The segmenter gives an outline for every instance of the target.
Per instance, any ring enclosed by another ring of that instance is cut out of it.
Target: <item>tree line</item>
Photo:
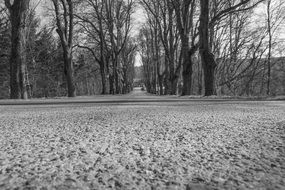
[[[140,30],[138,41],[138,45],[143,64],[144,82],[148,92],[158,94],[203,95],[207,96],[216,95],[247,96],[257,96],[262,95],[267,96],[285,94],[285,70],[283,54],[282,27],[284,23],[284,1],[278,0],[210,0],[139,0],[140,4],[143,8],[147,17],[147,21]]]
[[[36,4],[29,0],[4,0],[0,5],[0,98],[24,99],[36,97],[43,97],[87,95],[98,94],[123,94],[132,91],[135,74],[135,58],[138,52],[141,58],[143,74],[143,81],[149,93],[164,95],[232,95],[237,96],[276,95],[285,94],[285,70],[283,54],[282,27],[284,23],[284,1],[279,0],[147,0],[47,0],[49,7],[45,16],[49,20],[44,22],[36,14]],[[143,9],[146,20],[139,30],[138,35],[134,36],[133,23],[134,12],[139,9]]]
[[[43,97],[62,96],[75,97],[76,95],[107,94],[118,94],[127,93],[132,90],[132,83],[134,76],[134,64],[137,47],[131,33],[132,24],[131,20],[131,16],[134,12],[135,4],[132,0],[120,0],[116,1],[108,0],[85,0],[81,1],[69,0],[51,0],[47,1],[50,6],[47,14],[49,23],[41,27],[41,17],[37,17],[35,11],[35,5],[29,0],[5,0],[2,4],[0,3],[1,10],[0,19],[0,31],[1,39],[0,43],[1,53],[0,62],[1,74],[0,78],[1,86],[1,90],[0,97],[6,98],[9,96],[13,99],[26,99],[32,97]]]

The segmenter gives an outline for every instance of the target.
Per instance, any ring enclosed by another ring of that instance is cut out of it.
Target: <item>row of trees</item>
[[[63,71],[62,56],[62,49],[57,39],[53,34],[51,30],[46,27],[40,28],[39,27],[40,20],[36,18],[35,13],[31,8],[26,14],[24,31],[25,35],[23,39],[19,40],[21,44],[25,43],[21,50],[18,49],[16,44],[12,46],[11,33],[10,14],[7,9],[2,9],[1,19],[2,23],[0,33],[1,37],[0,46],[1,49],[0,64],[1,75],[0,80],[0,98],[8,98],[9,96],[12,98],[44,97],[53,96],[59,96],[63,95],[64,88],[62,84],[65,83],[62,76]],[[21,59],[16,63],[14,62],[15,56],[11,54],[16,52],[14,51],[19,51],[16,56],[23,56],[25,60]],[[11,47],[13,47],[13,52],[11,52]],[[19,70],[20,66],[24,69]],[[13,85],[10,81],[14,81]],[[21,83],[23,87],[19,87]]]
[[[214,94],[225,95],[268,95],[285,94],[285,81],[281,35],[284,18],[284,2],[280,0],[139,0],[48,0],[49,10],[49,24],[43,27],[40,18],[35,15],[35,5],[28,0],[6,0],[0,3],[0,70],[0,97],[18,98],[58,96],[67,95],[73,97],[79,95],[128,93],[131,89],[134,77],[134,65],[136,53],[140,53],[143,65],[144,81],[148,92],[160,94],[179,94],[183,95],[202,94],[209,96]],[[140,29],[137,37],[131,36],[132,22],[132,16],[138,4],[145,11],[146,21]]]
[[[225,1],[215,0],[139,0],[147,16],[147,21],[141,29],[138,39],[139,48],[142,58],[145,84],[149,92],[163,94],[180,94],[184,95],[201,94],[208,96],[216,94],[223,95],[267,95],[284,94],[285,90],[284,60],[280,51],[282,44],[280,34],[285,16],[284,2],[280,0],[229,0]]]
[[[80,95],[88,95],[98,93],[107,94],[128,93],[131,89],[134,76],[134,65],[136,50],[136,45],[130,34],[131,30],[131,16],[134,10],[134,2],[130,0],[107,1],[103,0],[85,0],[81,1],[67,0],[51,0],[46,2],[51,6],[48,26],[40,27],[41,19],[35,15],[35,5],[32,5],[30,1],[14,0],[15,1],[5,0],[5,2],[0,4],[0,33],[1,37],[0,46],[1,50],[0,63],[1,73],[0,77],[1,85],[1,91],[0,96],[5,97],[10,93],[10,98],[17,99],[21,98],[49,96],[61,96],[66,94],[70,97],[76,96],[76,92]]]
[[[96,61],[99,63],[102,81],[102,94],[107,94],[107,86],[111,95],[112,94],[127,93],[130,89],[129,87],[132,83],[128,76],[133,75],[134,67],[134,61],[136,50],[136,46],[130,34],[131,30],[131,16],[134,11],[134,2],[131,0],[124,1],[124,0],[115,1],[111,0],[85,0],[81,2],[80,11],[74,15],[78,19],[79,30],[84,32],[77,32],[84,35],[80,38],[83,43],[79,43],[77,47],[85,49],[91,53]],[[109,85],[106,84],[108,79]]]

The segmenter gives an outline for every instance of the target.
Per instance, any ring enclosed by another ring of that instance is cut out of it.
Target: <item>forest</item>
[[[5,0],[0,2],[0,99],[19,99],[57,97],[66,96],[70,97],[103,94],[127,94],[137,85],[144,85],[148,93],[162,95],[240,96],[276,96],[285,94],[284,34],[285,4],[284,0],[126,0],[13,0]],[[137,11],[142,13],[138,19]]]

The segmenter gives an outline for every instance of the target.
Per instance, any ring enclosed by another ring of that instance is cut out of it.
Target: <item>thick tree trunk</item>
[[[200,0],[200,16],[199,37],[199,41],[200,39],[199,47],[199,51],[201,58],[202,65],[204,73],[204,78],[205,96],[209,96],[213,95],[215,91],[214,88],[214,73],[216,65],[215,61],[214,56],[211,52],[209,44],[209,0]]]
[[[119,78],[118,70],[116,68],[115,79],[115,84],[116,94],[120,94],[121,92],[121,88]]]
[[[209,96],[214,95],[215,91],[214,86],[214,81],[215,75],[214,77],[215,71],[215,63],[214,56],[210,53],[208,51],[200,50],[201,59],[203,66],[204,76],[204,80],[205,96]]]
[[[119,79],[118,66],[118,57],[116,54],[114,58],[113,61],[113,84],[114,82],[113,86],[114,90],[113,94],[120,94],[120,83]],[[113,53],[115,54],[117,53]]]
[[[153,94],[156,94],[157,92],[157,76],[156,78],[157,72],[156,66],[157,64],[157,60],[154,61],[155,63],[152,68],[152,82]]]
[[[21,0],[14,0],[13,5],[11,5],[10,0],[5,0],[5,3],[10,12],[11,30],[11,43],[12,41],[10,60],[10,99],[27,99],[28,95],[26,85],[26,80],[25,76],[26,70],[26,34],[25,36],[26,28],[26,19],[28,12],[30,0],[23,1]]]
[[[66,58],[64,58],[64,62],[66,69],[66,76],[68,92],[68,97],[75,97],[76,95],[75,87],[74,76],[74,69],[72,61],[72,57],[69,52],[68,54],[67,52],[67,56],[63,56]]]
[[[171,85],[170,94],[171,95],[175,95],[177,91],[177,89],[178,77],[174,77],[176,78],[172,79],[170,85]]]
[[[159,89],[159,95],[163,95],[163,75],[159,75],[158,77]]]
[[[102,90],[101,94],[107,94],[106,81],[106,75],[105,70],[104,63],[101,63],[100,66],[101,82],[102,86]]]
[[[170,87],[169,82],[169,73],[167,69],[165,72],[164,81],[163,79],[164,87],[164,95],[168,95],[169,93],[169,85]]]
[[[154,79],[152,78],[150,85],[151,85],[151,93],[154,94],[156,93],[156,86],[155,88],[156,84],[156,83]]]
[[[192,70],[192,65],[193,65],[191,57],[192,57],[192,53],[190,51],[189,44],[188,46],[189,39],[184,39],[183,41],[182,48],[183,54],[182,52],[183,58],[183,64],[182,62],[183,68],[182,77],[183,81],[182,96],[186,95],[190,95],[191,94],[192,76],[193,71]]]
[[[176,93],[177,88],[178,76],[176,76],[175,69],[175,54],[174,41],[173,24],[173,16],[174,10],[172,6],[168,6],[169,22],[169,53],[168,57],[169,59],[168,63],[169,67],[169,88],[168,94],[173,95],[177,94]]]
[[[181,53],[180,61],[179,61],[182,66],[182,77],[183,85],[181,90],[181,94],[182,96],[191,94],[192,82],[192,75],[193,71],[192,67],[193,63],[191,57],[192,59],[192,55],[195,53],[196,47],[191,47],[190,49],[189,42],[190,30],[192,29],[193,30],[191,34],[192,38],[192,46],[194,46],[195,37],[193,27],[194,29],[193,22],[194,15],[195,9],[195,1],[184,0],[182,1],[172,1],[172,4],[174,7],[176,15],[176,22],[179,33],[182,46]]]
[[[122,94],[127,94],[129,92],[128,83],[129,85],[128,80],[127,69],[123,69],[123,80],[122,84],[123,82],[122,87]]]
[[[203,76],[202,69],[199,68],[198,73],[198,95],[202,95],[203,85],[203,81],[202,83],[203,79]]]
[[[191,90],[192,76],[192,66],[189,64],[183,66],[183,81],[182,96],[189,95],[191,94]]]
[[[27,83],[26,78],[26,71],[27,73],[26,67],[27,69],[26,62],[26,56],[25,54],[27,53],[23,53],[19,56],[21,56],[21,59],[22,63],[21,61],[19,76],[20,74],[19,80],[20,78],[20,82],[21,96],[22,99],[28,99]],[[23,43],[23,46],[25,46],[25,43]],[[25,52],[25,47],[23,47],[23,48]],[[25,39],[25,36],[24,37]]]
[[[20,53],[21,51],[19,37],[19,30],[17,25],[16,27],[12,20],[12,43],[10,59],[10,98],[13,99],[19,99],[21,98],[20,79],[20,74],[19,76],[20,71],[19,66],[21,63]]]
[[[113,74],[114,80],[113,78],[114,88],[114,94],[119,94],[118,90],[119,90],[118,78],[117,67],[118,67],[117,64],[117,56],[113,61]]]
[[[110,74],[109,77],[109,84],[110,90],[109,88],[109,93],[114,95],[115,94],[114,83],[114,76]]]

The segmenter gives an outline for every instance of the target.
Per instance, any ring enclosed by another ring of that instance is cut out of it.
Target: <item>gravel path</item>
[[[239,101],[211,101],[207,102],[199,101],[178,102],[139,102],[100,104],[29,105],[0,106],[0,189],[112,189],[258,189],[285,189],[285,102]]]

